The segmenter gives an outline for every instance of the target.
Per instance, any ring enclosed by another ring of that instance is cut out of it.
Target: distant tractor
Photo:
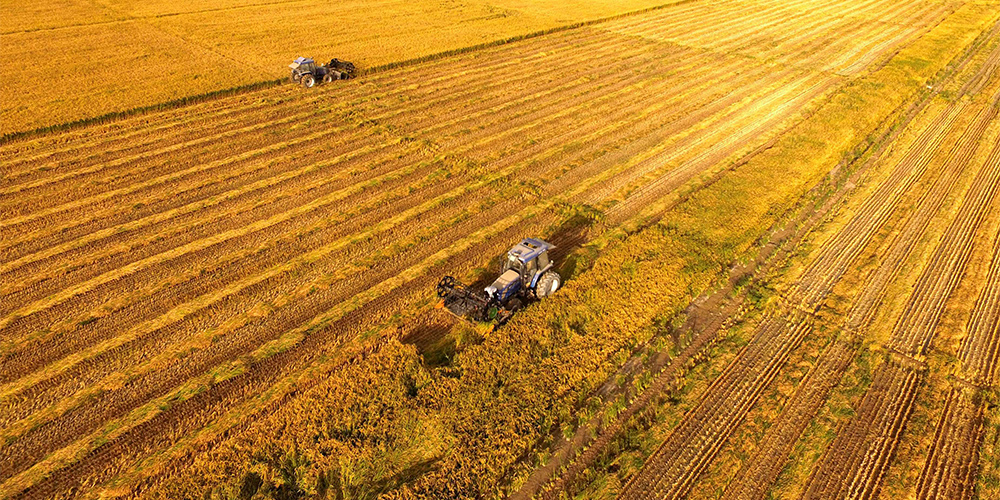
[[[352,63],[336,59],[332,59],[329,64],[325,65],[321,64],[317,65],[314,60],[310,58],[298,57],[288,66],[292,69],[290,78],[293,83],[298,83],[306,88],[310,88],[314,86],[319,82],[327,83],[337,80],[352,78],[356,72],[356,68]]]
[[[444,276],[437,285],[437,294],[440,299],[439,307],[445,308],[456,315],[478,321],[494,321],[498,324],[503,324],[529,300],[546,298],[558,290],[562,282],[560,275],[556,272],[548,253],[554,246],[540,239],[526,238],[509,250],[501,266],[501,274],[493,283],[481,291],[471,289],[451,276]]]

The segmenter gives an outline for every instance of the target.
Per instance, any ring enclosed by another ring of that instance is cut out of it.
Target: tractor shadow
[[[578,265],[577,251],[590,240],[591,232],[596,222],[594,218],[581,215],[575,215],[556,228],[547,236],[546,240],[556,246],[549,252],[550,256],[563,279],[564,283],[574,278]]]
[[[449,366],[457,351],[457,341],[451,333],[458,319],[441,310],[434,310],[427,314],[422,316],[414,323],[404,327],[400,333],[400,342],[413,345],[423,357],[425,365],[429,367]]]

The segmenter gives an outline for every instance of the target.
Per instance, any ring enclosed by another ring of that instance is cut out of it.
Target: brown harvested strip
[[[765,498],[771,486],[781,471],[797,440],[826,400],[829,393],[837,384],[856,353],[858,332],[867,327],[881,303],[890,280],[895,277],[932,219],[939,211],[957,179],[968,163],[988,124],[996,117],[996,109],[988,108],[981,111],[975,125],[965,131],[956,148],[952,150],[945,164],[953,166],[936,179],[933,186],[922,197],[917,207],[893,242],[876,271],[867,279],[844,322],[845,338],[835,340],[822,352],[815,366],[798,386],[775,424],[768,428],[760,447],[744,465],[727,488],[724,498],[745,500]]]
[[[617,178],[611,179],[609,179],[609,182],[612,182],[620,184],[622,183],[622,179],[615,177]],[[806,58],[807,59],[812,59],[810,58],[818,57],[818,55],[804,56],[804,52],[802,56]],[[784,71],[786,72],[779,73],[779,75],[783,75],[788,74],[788,71]],[[611,189],[605,189],[605,191],[611,191]]]
[[[769,428],[765,438],[760,441],[761,445],[752,458],[746,462],[725,492],[724,498],[745,500],[766,498],[769,490],[782,468],[797,439],[825,401],[828,394],[840,379],[843,372],[854,358],[856,346],[838,338],[827,346],[822,353],[816,365],[798,387],[796,392],[783,410],[777,422]]]
[[[938,422],[931,451],[918,481],[917,499],[968,500],[974,497],[979,460],[979,448],[982,437],[986,404],[979,389],[963,387],[953,387],[947,398],[944,412]]]
[[[916,393],[927,368],[900,356],[891,356],[887,362],[880,366],[851,423],[839,431],[829,450],[851,450],[847,453],[836,453],[836,459],[828,459],[830,455],[825,456],[822,465],[814,470],[803,498],[829,499],[852,498],[864,499],[876,497],[887,465],[914,404]]]
[[[891,214],[901,198],[923,174],[929,161],[937,151],[937,146],[944,139],[943,131],[948,130],[964,109],[965,104],[959,104],[940,114],[930,126],[924,130],[885,182],[881,184],[875,194],[864,203],[855,217],[824,247],[821,254],[807,269],[793,287],[790,300],[799,306],[812,310],[819,306],[837,281],[860,251]]]
[[[867,67],[876,59],[894,45],[904,43],[915,33],[932,21],[942,19],[944,15],[950,13],[949,6],[930,3],[914,10],[905,10],[906,15],[902,22],[888,21],[869,21],[863,24],[875,25],[868,29],[869,36],[865,37],[863,43],[856,43],[851,50],[843,52],[829,62],[822,70],[831,71],[841,75],[852,75]]]
[[[691,30],[685,25],[672,25],[660,22],[653,30],[641,30],[632,32],[644,36],[669,39],[683,44],[698,46],[707,44],[718,50],[727,52],[737,50],[744,51],[748,47],[736,47],[750,37],[774,39],[791,36],[788,31],[789,25],[805,24],[805,20],[829,20],[843,8],[834,1],[821,7],[807,9],[795,8],[784,10],[787,6],[778,4],[764,9],[754,6],[741,6],[736,9],[723,7],[718,9],[720,14],[734,17],[728,22],[709,24],[698,30]],[[877,9],[881,4],[870,2],[857,6],[856,13],[860,15]],[[893,12],[906,12],[907,6],[894,5]],[[720,38],[718,33],[734,33],[728,37]],[[779,27],[778,33],[770,33],[770,27]],[[755,51],[749,51],[755,58],[761,55]],[[839,40],[851,40],[851,37],[843,36]],[[762,22],[761,15],[767,16],[767,22]],[[738,8],[747,8],[744,13]],[[714,16],[703,16],[709,20]],[[671,28],[675,33],[668,33]]]
[[[887,466],[896,448],[899,434],[908,419],[923,371],[905,367],[911,355],[923,355],[935,332],[945,301],[954,289],[973,250],[974,236],[993,201],[1000,178],[1000,143],[994,148],[969,189],[955,218],[949,226],[930,261],[924,268],[918,283],[893,331],[890,346],[901,355],[892,356],[895,361],[880,368],[870,389],[866,392],[858,415],[841,428],[812,475],[805,498],[822,498],[869,497],[877,495]],[[911,322],[908,315],[919,316],[920,322]],[[907,377],[904,385],[898,382],[902,376]]]
[[[997,237],[994,252],[985,285],[978,298],[968,324],[967,333],[960,347],[959,357],[961,364],[958,375],[961,379],[978,386],[987,387],[994,385],[997,365],[1000,354],[1000,237]]]
[[[781,319],[773,317],[764,320],[750,342],[708,389],[704,398],[695,409],[687,413],[682,421],[646,462],[640,472],[625,485],[619,498],[677,498],[685,496],[693,486],[696,479],[714,457],[729,435],[777,373],[792,350],[812,328],[802,313],[793,313]]]
[[[960,173],[966,169],[972,160],[972,156],[980,145],[987,126],[997,118],[998,110],[995,106],[988,106],[979,112],[975,121],[962,134],[955,148],[951,150],[943,165],[949,166],[931,188],[931,192],[925,195],[898,235],[894,239],[892,246],[885,255],[877,270],[867,281],[844,321],[844,328],[849,332],[857,332],[868,327],[884,297],[886,288],[891,280],[895,279],[901,267],[917,244],[932,218],[939,213],[947,196]]]

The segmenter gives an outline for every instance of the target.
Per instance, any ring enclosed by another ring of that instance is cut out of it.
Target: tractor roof
[[[539,239],[530,238],[526,238],[509,250],[509,255],[513,255],[517,257],[520,262],[529,262],[545,251],[554,247],[554,245]]]
[[[294,60],[294,63],[300,64],[314,63],[315,61],[311,58],[299,57]]]

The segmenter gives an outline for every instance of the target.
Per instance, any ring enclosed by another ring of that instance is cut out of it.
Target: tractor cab
[[[540,276],[553,267],[547,252],[554,246],[544,241],[532,238],[527,238],[510,249],[502,265],[501,271],[505,273],[510,270],[516,271],[522,285],[530,289],[534,288]]]
[[[292,69],[293,81],[296,74],[300,79],[303,74],[313,74],[317,68],[314,60],[310,58],[298,57],[288,66]]]

